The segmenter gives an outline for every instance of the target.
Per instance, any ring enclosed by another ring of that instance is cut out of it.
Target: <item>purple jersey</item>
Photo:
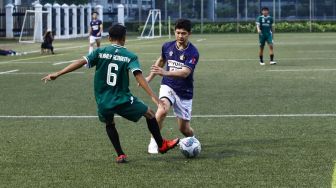
[[[171,41],[173,42],[168,42],[163,45],[162,49],[162,53],[161,55],[165,63],[167,64],[166,69],[168,71],[174,71],[182,68],[183,67],[188,67],[191,71],[190,75],[186,78],[180,78],[168,77],[164,76],[162,80],[162,85],[166,85],[170,87],[175,91],[177,95],[183,99],[192,99],[193,95],[193,76],[195,67],[199,59],[199,55],[198,51],[194,45],[189,42],[187,48],[183,50],[179,50],[176,45],[176,41]]]
[[[96,37],[100,37],[101,35],[98,36],[97,34],[100,32],[100,27],[102,23],[102,21],[97,19],[98,20],[93,20],[90,22],[90,26],[92,30],[91,35],[92,36]]]

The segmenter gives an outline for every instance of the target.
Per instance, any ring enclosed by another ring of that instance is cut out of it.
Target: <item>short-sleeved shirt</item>
[[[175,71],[181,69],[184,67],[190,68],[191,72],[188,77],[184,78],[179,78],[163,76],[161,84],[166,85],[173,89],[180,98],[185,99],[193,99],[193,91],[194,85],[193,87],[194,78],[193,80],[194,71],[199,59],[199,54],[197,48],[193,44],[189,42],[187,46],[184,50],[179,50],[176,45],[176,41],[171,41],[173,42],[168,42],[163,45],[161,55],[163,59],[166,64],[166,71]]]
[[[96,35],[100,32],[100,27],[102,23],[102,21],[97,19],[98,20],[93,20],[90,22],[90,26],[92,29],[91,36],[97,37],[101,37]]]
[[[274,21],[273,23],[273,18],[270,16],[266,16],[262,15],[258,17],[257,20],[256,24],[259,25],[260,28],[262,32],[262,34],[266,35],[271,34],[272,34],[272,28]]]
[[[107,110],[115,108],[119,105],[124,104],[133,100],[134,98],[129,89],[129,71],[133,72],[137,71],[141,71],[140,64],[136,55],[126,49],[125,47],[117,45],[110,45],[110,46],[99,48],[95,50],[87,56],[83,57],[87,60],[87,65],[89,68],[96,67],[94,79],[94,90],[96,102],[99,110]]]

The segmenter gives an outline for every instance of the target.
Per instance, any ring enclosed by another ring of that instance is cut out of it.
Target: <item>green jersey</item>
[[[273,34],[272,33],[272,28],[274,21],[273,23],[273,18],[270,16],[266,16],[262,15],[258,17],[257,20],[256,24],[260,27],[261,30],[263,35]]]
[[[133,72],[136,71],[141,71],[137,56],[131,52],[126,49],[125,47],[113,44],[109,46],[97,49],[84,58],[86,59],[88,68],[96,67],[94,79],[94,85],[95,97],[98,109],[103,111],[108,109],[112,109],[122,104],[129,102],[133,103],[134,98],[129,89],[129,71]]]

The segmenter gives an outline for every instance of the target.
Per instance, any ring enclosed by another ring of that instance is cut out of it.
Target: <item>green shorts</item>
[[[146,105],[141,101],[134,97],[134,99],[132,102],[128,102],[120,105],[112,109],[106,109],[102,110],[98,108],[98,113],[99,119],[100,121],[105,123],[114,121],[114,114],[120,115],[128,120],[135,122],[139,121],[141,117],[145,115],[148,110],[148,106]]]
[[[273,45],[273,39],[272,34],[259,34],[259,41],[260,47],[264,47],[266,42],[270,45]]]

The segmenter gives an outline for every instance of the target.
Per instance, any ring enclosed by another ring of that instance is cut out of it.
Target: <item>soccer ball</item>
[[[179,143],[180,149],[180,150],[185,157],[189,158],[193,158],[197,156],[201,151],[201,145],[199,141],[194,137],[187,137],[182,139],[181,139]]]

